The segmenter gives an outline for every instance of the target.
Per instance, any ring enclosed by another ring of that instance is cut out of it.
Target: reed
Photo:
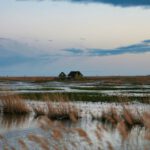
[[[34,142],[38,144],[39,144],[40,147],[44,150],[49,150],[49,142],[45,137],[34,134],[29,134],[28,137],[29,140]]]
[[[134,113],[129,109],[127,109],[124,105],[122,111],[122,112],[117,113],[115,108],[111,108],[107,110],[104,111],[103,110],[101,115],[96,116],[93,114],[91,114],[92,118],[92,119],[96,120],[100,120],[102,123],[106,123],[106,124],[108,123],[113,125],[114,126],[118,125],[119,123],[123,121],[128,129],[130,129],[135,126],[137,125],[141,127],[144,127],[143,115],[139,115],[141,114],[137,111],[137,115]],[[148,118],[149,115],[148,114],[144,114],[145,118]]]
[[[144,112],[143,114],[143,118],[144,126],[148,129],[150,130],[150,112]]]
[[[123,141],[127,139],[128,137],[128,133],[129,133],[126,125],[124,121],[122,119],[121,123],[120,121],[117,127],[117,128],[121,136]]]
[[[131,110],[124,107],[123,110],[122,119],[123,119],[125,123],[128,128],[131,128],[136,125],[143,127],[144,126],[143,117],[139,115],[141,114],[135,115],[134,112],[133,114]]]
[[[41,116],[45,116],[46,114],[45,109],[43,107],[39,106],[35,106],[34,108],[33,106],[33,110],[35,114],[34,118],[37,118]]]
[[[54,107],[54,103],[48,102],[47,104],[48,110],[48,114],[47,112],[48,118],[50,118],[52,120],[70,120],[75,122],[76,121],[79,119],[79,115],[78,110],[74,105],[73,107],[70,103],[66,102],[68,103],[60,102],[56,104],[56,102]]]
[[[18,142],[22,150],[29,150],[27,144],[21,139],[19,139]]]
[[[95,116],[94,114],[91,114],[93,120],[99,120],[103,123],[110,123],[114,125],[116,125],[120,120],[120,116],[119,115],[114,108],[110,108],[110,109],[106,111],[102,111],[102,114],[100,115]]]
[[[52,136],[54,140],[59,140],[63,138],[63,136],[61,130],[60,131],[61,127],[60,129],[56,128],[55,127],[52,131]]]
[[[83,138],[89,145],[92,145],[92,142],[88,135],[86,131],[85,131],[81,128],[77,128],[74,130],[78,133],[79,137]]]
[[[31,110],[30,109],[28,105],[17,95],[8,95],[6,96],[1,99],[0,98],[0,102],[2,106],[2,110],[4,114],[13,114],[22,115],[30,113]]]

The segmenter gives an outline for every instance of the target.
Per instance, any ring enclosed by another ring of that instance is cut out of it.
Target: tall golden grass
[[[111,123],[112,125],[116,125],[121,122],[124,121],[124,122],[129,129],[136,125],[143,127],[144,126],[144,122],[143,117],[147,115],[146,114],[144,115],[139,115],[141,114],[137,111],[138,113],[136,114],[134,113],[129,109],[124,106],[123,107],[122,112],[117,112],[115,108],[111,108],[107,110],[103,111],[102,110],[102,114],[98,116],[94,116],[96,115],[92,114],[92,119],[97,120],[99,120],[103,122],[104,123]]]
[[[75,106],[70,103],[69,102],[66,97],[61,97],[61,95],[56,95],[51,98],[54,100],[56,100],[56,102],[52,102],[50,101],[46,103],[46,110],[44,107],[38,106],[34,107],[33,110],[38,117],[40,124],[41,129],[44,129],[45,131],[50,133],[51,137],[53,140],[58,142],[65,138],[65,134],[74,134],[74,136],[79,136],[79,138],[80,142],[81,142],[85,141],[87,145],[91,148],[94,142],[90,137],[85,129],[81,128],[77,128],[75,127],[70,130],[69,130],[61,124],[61,121],[57,121],[60,122],[56,124],[54,120],[62,120],[66,119],[75,122],[79,119],[79,111]],[[131,110],[124,106],[123,107],[122,112],[117,112],[115,108],[111,108],[103,112],[101,116],[96,118],[97,117],[93,116],[94,119],[99,119],[110,124],[113,124],[116,128],[121,136],[123,141],[127,140],[129,137],[129,133],[132,128],[138,125],[147,129],[144,137],[146,141],[147,140],[150,141],[150,114],[149,112],[145,112],[141,114],[135,115]],[[14,96],[10,95],[12,96],[6,96],[3,100],[2,98],[1,103],[3,107],[3,112],[7,114],[27,114],[31,111],[28,105],[23,101],[21,99],[19,96]],[[46,150],[50,149],[50,140],[48,139],[43,136],[34,134],[29,134],[27,137],[29,141],[33,142],[39,145],[40,148]],[[98,141],[102,141],[103,137],[103,132],[106,131],[108,132],[107,128],[97,125],[97,127],[94,131],[94,135],[95,135]],[[21,139],[19,139],[18,142],[20,146],[26,150],[28,149],[28,147],[25,142]],[[75,141],[69,141],[72,146],[74,149],[78,149],[80,147],[79,143],[75,143]],[[106,142],[108,149],[113,150],[114,148],[110,141]],[[59,145],[54,145],[53,148],[59,149]],[[0,136],[0,140],[3,140],[3,136],[1,134]],[[67,147],[64,143],[64,149],[67,149]],[[8,147],[9,149],[8,143],[6,143],[6,148]]]
[[[47,115],[46,114],[45,109],[43,107],[39,106],[34,106],[36,107],[32,107],[35,114],[35,116],[33,117],[37,118],[41,116]]]
[[[28,105],[17,95],[7,95],[0,99],[0,102],[2,106],[2,110],[4,114],[15,114],[19,115],[17,114],[23,114],[21,115],[26,114],[27,114],[31,111]]]
[[[35,114],[35,118],[39,117],[40,116],[47,116],[49,119],[54,120],[70,120],[76,122],[79,118],[79,109],[77,109],[74,105],[69,102],[69,98],[67,96],[60,94],[55,94],[50,97],[46,95],[43,98],[44,101],[46,101],[45,106],[46,107],[40,106],[34,106],[32,107]]]
[[[18,142],[22,150],[29,150],[27,144],[21,139],[19,139]]]
[[[42,150],[49,150],[49,144],[48,140],[44,137],[39,135],[31,134],[29,134],[28,137],[29,140],[34,142],[38,144],[40,145],[38,146],[40,146]]]
[[[22,99],[19,95],[7,94],[0,99],[0,101],[2,108],[3,114],[19,115],[23,115],[28,114],[33,110],[35,117],[36,118],[40,116],[48,116],[50,119],[55,120],[65,120],[63,119],[74,121],[74,122],[78,120],[79,116],[79,111],[74,105],[70,104],[68,97],[60,94],[52,95],[52,97],[48,97],[46,96],[42,98],[45,98],[43,99],[48,101],[44,107],[38,105],[38,104],[34,106],[30,106],[24,101]]]
[[[59,119],[60,120],[69,120],[74,121],[74,122],[78,120],[79,116],[79,112],[77,108],[74,106],[73,106],[69,103],[60,102],[54,105],[53,103],[49,102],[47,104],[48,110],[48,114],[47,112],[48,118],[49,118],[53,120]]]

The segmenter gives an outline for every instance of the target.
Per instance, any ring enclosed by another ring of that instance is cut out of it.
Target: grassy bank
[[[117,102],[121,103],[122,102],[131,102],[135,101],[143,103],[150,103],[150,97],[146,96],[146,95],[142,97],[134,96],[110,96],[99,93],[86,93],[82,92],[84,93],[78,92],[80,93],[60,93],[62,94],[58,93],[28,93],[18,94],[24,99],[39,100],[46,100],[44,101],[49,100],[54,101],[56,100],[55,95],[59,95],[63,97],[68,97],[66,98],[70,101],[75,101],[92,102],[109,102],[107,103]]]

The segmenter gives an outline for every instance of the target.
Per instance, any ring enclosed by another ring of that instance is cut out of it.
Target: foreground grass
[[[127,149],[131,149],[134,145],[134,149],[138,149],[138,147],[146,141],[150,141],[150,114],[148,110],[148,112],[138,113],[138,116],[133,113],[132,111],[125,107],[123,107],[123,112],[121,113],[112,108],[102,113],[99,118],[92,115],[93,119],[100,119],[100,120],[109,124],[114,124],[115,128],[121,139],[116,142],[121,142],[117,146],[113,144],[112,140],[106,139],[106,133],[111,135],[111,131],[107,127],[102,124],[97,124],[96,128],[91,131],[94,137],[89,135],[89,131],[85,128],[81,128],[74,126],[68,128],[68,125],[65,126],[60,120],[64,120],[64,119],[75,122],[78,120],[78,111],[75,107],[71,106],[68,102],[69,98],[67,95],[60,94],[54,95],[44,95],[43,97],[46,101],[46,110],[40,106],[33,109],[38,118],[38,122],[39,128],[43,130],[43,132],[47,133],[48,137],[43,135],[39,135],[31,132],[27,134],[22,137],[18,137],[21,139],[16,139],[21,148],[19,149],[29,150],[29,144],[31,144],[30,147],[35,148],[36,144],[42,149],[45,150],[54,149],[52,150],[61,149],[67,150],[72,149],[92,149],[96,150],[101,149],[105,149],[107,144],[108,150],[118,149],[122,149],[127,150],[123,148],[127,145]],[[21,96],[10,95],[6,95],[1,101],[4,109],[3,113],[10,113],[22,114],[23,110],[28,110],[28,106],[23,102]],[[145,132],[142,137],[143,143],[137,140],[140,134],[133,136],[137,139],[135,143],[131,143],[127,142],[132,139],[132,135],[131,131],[135,126],[139,126],[145,129]],[[7,140],[3,135],[0,135],[0,141],[5,144],[3,149],[15,149]],[[122,102],[130,100],[127,98],[117,97]],[[52,101],[60,101],[59,105],[53,105]],[[141,145],[144,147],[141,149],[144,149],[145,145]],[[147,144],[148,148],[149,148],[149,143]],[[21,123],[23,121],[18,121]],[[9,123],[13,123],[12,121]]]
[[[70,120],[74,121],[78,120],[79,116],[79,110],[74,106],[69,103],[68,98],[67,96],[62,95],[58,94],[60,95],[55,95],[51,96],[51,100],[49,97],[45,96],[44,97],[45,100],[47,100],[45,107],[42,107],[38,105],[29,105],[24,101],[23,100],[21,96],[17,95],[5,95],[2,99],[1,97],[0,102],[1,110],[3,115],[25,115],[31,113],[31,112],[35,114],[35,118],[37,118],[40,116],[46,116],[51,119],[54,120]],[[52,103],[52,99],[60,103],[56,104]]]
[[[140,117],[140,124],[142,124],[141,132],[133,133],[134,128],[137,124],[137,120],[130,110],[125,109],[123,112],[123,116],[119,116],[113,108],[108,114],[102,115],[108,121],[115,125],[115,131],[118,135],[117,142],[115,137],[111,137],[112,131],[109,127],[102,124],[97,124],[94,129],[87,129],[83,127],[77,127],[75,126],[69,127],[61,122],[62,121],[57,122],[53,121],[49,118],[45,116],[40,117],[37,121],[38,121],[39,130],[41,130],[46,134],[42,134],[31,132],[26,132],[23,137],[19,137],[15,138],[15,143],[14,145],[10,142],[2,135],[0,135],[0,140],[3,144],[3,149],[15,149],[17,144],[19,144],[20,149],[25,150],[29,150],[38,148],[36,149],[51,150],[68,150],[73,149],[77,150],[78,149],[97,150],[101,149],[106,150],[113,150],[117,149],[124,150],[148,150],[150,145],[150,113],[148,112],[143,113]],[[107,137],[110,136],[110,138]]]
[[[105,124],[113,124],[111,125],[116,126],[118,123],[123,122],[124,122],[124,123],[128,129],[131,129],[136,126],[144,127],[145,125],[146,120],[145,119],[145,115],[149,113],[147,112],[141,113],[137,110],[136,109],[136,113],[132,110],[127,108],[127,107],[123,105],[122,111],[121,112],[117,112],[115,108],[111,108],[107,110],[103,110],[101,115],[96,115],[96,116],[92,114],[90,115],[92,115],[92,119],[94,120],[98,120]]]
[[[2,105],[2,110],[4,114],[8,114],[15,115],[13,114],[22,115],[29,114],[30,110],[31,111],[28,105],[17,95],[8,95],[6,96],[1,99],[0,98],[1,107]]]

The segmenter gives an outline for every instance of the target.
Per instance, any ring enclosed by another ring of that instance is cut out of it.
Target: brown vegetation
[[[68,103],[60,102],[54,105],[53,103],[49,102],[47,103],[48,111],[48,118],[52,119],[53,120],[66,120],[77,121],[79,117],[79,113],[78,109],[67,102]]]
[[[1,99],[0,100],[1,106],[2,104],[2,109],[4,114],[18,114],[16,115],[21,114],[23,115],[24,114],[28,114],[30,112],[30,108],[29,107],[19,96],[15,95],[8,95],[6,96]]]
[[[40,76],[33,76],[27,77],[19,76],[21,77],[17,76],[19,77],[15,76],[17,77],[0,77],[0,81],[22,81],[37,82],[44,82],[56,80],[56,77],[52,77]]]
[[[39,106],[35,106],[34,108],[33,106],[33,110],[35,114],[35,116],[33,117],[37,118],[41,116],[47,115],[46,114],[45,109],[43,107]]]
[[[21,139],[19,139],[18,142],[21,147],[22,150],[29,150],[25,142]]]
[[[111,83],[118,84],[130,83],[133,84],[150,84],[150,76],[88,76],[83,78],[85,79],[81,81],[80,82],[84,81],[82,82],[93,81],[102,81],[107,84],[113,84]],[[0,77],[0,81],[22,81],[39,82],[56,81],[60,79],[57,77],[51,76],[47,77],[49,76],[35,76],[25,77],[22,76],[18,77]]]
[[[102,111],[102,114],[99,116],[94,116],[96,115],[92,114],[92,119],[97,120],[99,120],[103,122],[103,123],[107,123],[111,124],[115,126],[121,122],[123,121],[123,122],[126,126],[129,129],[133,128],[132,127],[137,125],[143,127],[145,123],[144,124],[143,118],[145,115],[145,119],[147,115],[146,114],[142,116],[143,115],[139,115],[141,114],[137,112],[137,115],[134,114],[136,113],[131,113],[133,112],[129,109],[127,109],[124,105],[123,108],[122,112],[117,113],[116,109],[114,108],[110,108],[110,109],[106,111]]]
[[[35,142],[35,143],[39,144],[40,147],[44,150],[49,150],[49,143],[47,139],[45,137],[33,134],[29,134],[31,135],[28,135],[28,139],[31,141]]]

